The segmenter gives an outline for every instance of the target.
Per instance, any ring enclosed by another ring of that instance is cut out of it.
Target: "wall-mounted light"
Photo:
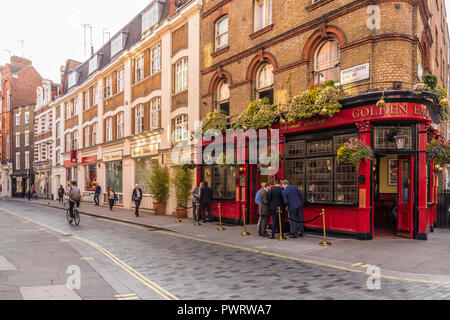
[[[404,150],[406,145],[406,140],[408,136],[405,134],[404,134],[402,130],[398,130],[395,134],[393,138],[394,138],[395,143],[398,150]]]

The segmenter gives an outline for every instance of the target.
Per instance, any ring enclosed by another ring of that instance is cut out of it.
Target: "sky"
[[[67,58],[82,62],[88,59],[84,54],[84,32],[81,24],[92,24],[94,50],[97,51],[103,44],[103,29],[107,27],[111,37],[129,22],[153,0],[130,0],[125,2],[116,0],[0,0],[0,65],[9,62],[9,54],[23,56],[32,60],[33,64],[42,77],[60,83],[60,67],[65,64]],[[87,30],[87,53],[89,56],[90,36],[90,31]],[[22,50],[22,39],[24,44]],[[108,35],[104,36],[108,39]]]
[[[65,65],[67,58],[82,62],[89,58],[90,30],[87,31],[87,57],[84,53],[84,33],[82,24],[88,24],[92,25],[94,51],[98,50],[103,44],[104,37],[108,38],[103,29],[107,27],[111,37],[130,21],[153,0],[130,0],[125,2],[118,0],[0,0],[0,64],[8,63],[10,54],[24,56],[33,61],[33,65],[44,78],[60,83],[60,66]],[[447,16],[450,17],[450,3],[447,3]]]

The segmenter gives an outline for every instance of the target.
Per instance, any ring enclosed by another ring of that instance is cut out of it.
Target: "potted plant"
[[[170,182],[169,169],[166,167],[161,165],[157,160],[153,160],[151,164],[151,171],[148,183],[148,187],[150,192],[153,196],[154,207],[156,215],[164,215],[166,210],[166,203],[169,197],[169,186]]]
[[[172,183],[175,189],[175,193],[177,205],[176,211],[178,219],[185,219],[187,216],[187,206],[189,199],[191,195],[191,191],[193,187],[193,182],[192,171],[184,167],[179,167],[175,168],[174,178],[172,179]]]
[[[350,163],[354,165],[358,170],[362,160],[371,159],[373,156],[372,150],[360,139],[355,138],[351,138],[349,141],[339,148],[338,153],[338,161],[342,163]]]

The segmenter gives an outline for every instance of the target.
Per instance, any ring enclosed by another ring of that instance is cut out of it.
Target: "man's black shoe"
[[[298,236],[294,236],[292,235],[288,237],[291,239],[298,239]]]
[[[269,234],[265,234],[261,237],[268,238],[270,238],[270,235]]]

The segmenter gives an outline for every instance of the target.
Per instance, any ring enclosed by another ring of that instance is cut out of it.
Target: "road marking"
[[[267,247],[263,246],[257,246],[254,248],[259,249],[267,249]]]
[[[366,273],[366,271],[329,264],[310,260],[287,256],[265,251],[255,250],[250,248],[242,247],[235,245],[217,242],[209,240],[205,240],[183,235],[161,231],[156,231],[154,232],[170,236],[202,242],[220,246],[224,247],[237,249],[240,250],[264,255],[298,262],[326,267],[334,269],[356,273]],[[450,285],[450,281],[441,281],[425,280],[408,278],[392,276],[382,275],[380,277],[385,279],[396,280],[411,282],[431,284],[441,284]]]
[[[352,265],[352,267],[356,267],[362,265],[362,263],[359,263]]]
[[[206,238],[206,235],[197,235],[197,237],[202,238]]]
[[[135,294],[131,294],[133,295],[121,296],[123,297],[119,296],[115,296],[118,298],[116,299],[122,301],[129,300],[140,300],[140,297]]]
[[[367,268],[371,265],[367,264],[360,267],[363,268],[367,269]]]
[[[82,238],[77,236],[72,236],[72,238],[78,240],[91,246],[95,248],[102,253],[107,257],[113,262],[135,278],[142,283],[165,299],[168,300],[180,300],[176,296],[172,294],[147,278],[132,268],[108,251],[97,244],[87,239]],[[65,236],[70,236],[70,234],[52,227],[43,224],[6,209],[0,208],[0,210],[9,214],[23,219],[30,222],[38,225],[52,231]]]
[[[82,258],[81,259],[81,260],[86,261],[95,261],[95,258],[89,257],[84,257]]]
[[[116,298],[122,298],[136,296],[136,294],[127,294],[123,295],[115,295]]]

